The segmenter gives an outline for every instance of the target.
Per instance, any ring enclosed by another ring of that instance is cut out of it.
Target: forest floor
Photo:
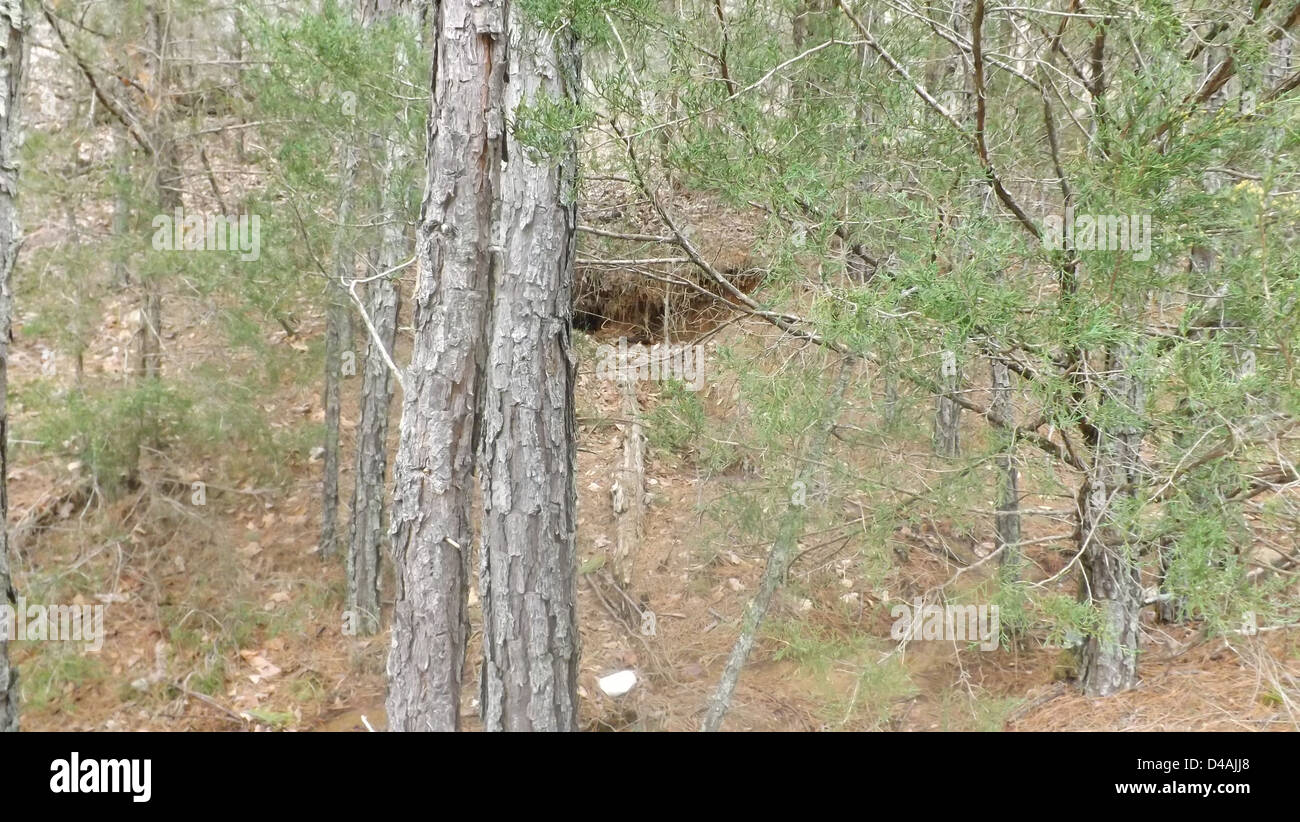
[[[136,411],[113,401],[133,383],[123,368],[138,299],[119,290],[97,305],[82,358],[85,384],[103,403],[77,402],[76,372],[63,354],[71,315],[84,308],[74,291],[77,271],[59,281],[30,261],[39,247],[69,242],[62,207],[44,216],[25,213],[27,236],[15,279],[17,312],[8,365],[10,397],[9,523],[15,588],[28,603],[104,605],[105,640],[99,649],[68,642],[18,641],[10,649],[21,675],[22,724],[26,730],[383,730],[387,632],[364,638],[343,635],[344,585],[342,559],[320,557],[322,317],[311,299],[283,309],[297,320],[293,336],[269,323],[239,325],[228,308],[181,277],[172,278],[164,315],[163,382],[182,387],[197,404],[164,407],[206,419],[141,450],[139,484],[114,490],[91,485],[89,467],[77,453],[108,445]],[[834,542],[807,546],[772,606],[732,701],[726,730],[1300,730],[1300,630],[1206,638],[1199,625],[1159,625],[1144,611],[1140,687],[1106,700],[1079,696],[1063,653],[1034,637],[988,652],[968,644],[890,640],[891,607],[954,579],[992,535],[954,533],[947,522],[934,518],[894,530],[871,562]],[[723,491],[758,491],[767,481],[743,466],[711,475],[686,456],[652,447],[645,462],[649,502],[629,596],[656,615],[653,636],[621,617],[600,562],[617,536],[609,489],[622,453],[621,399],[614,383],[598,381],[585,357],[577,391],[582,728],[590,730],[696,730],[763,571],[769,543],[739,529],[720,532],[705,513]],[[720,269],[740,271],[755,245],[736,228],[755,222],[701,200],[689,219],[698,244]],[[54,134],[69,118],[60,110],[54,51],[33,47],[33,126]],[[647,204],[630,209],[616,190],[607,209],[583,202],[583,222],[659,233]],[[930,446],[917,437],[867,469],[888,473],[901,488],[926,486],[919,455]],[[1041,520],[1026,519],[1027,556],[1048,577],[1064,569],[1074,553],[1050,542]],[[344,381],[341,524],[348,522],[358,378]],[[463,681],[465,726],[476,728],[477,647],[469,648]],[[81,206],[80,228],[110,236],[112,204],[92,201]],[[623,697],[606,697],[595,680],[622,669],[636,672],[638,683]],[[106,167],[109,139],[80,144],[77,157]],[[632,319],[648,302],[624,283],[619,293]],[[655,385],[641,385],[639,399],[648,414],[664,399]],[[38,317],[30,291],[67,304]],[[715,339],[733,343],[754,329],[737,322]],[[218,208],[199,186],[185,204]],[[721,417],[736,411],[716,395],[708,410]],[[395,442],[401,399],[394,398],[389,441]],[[407,361],[409,338],[400,334],[396,361]],[[391,610],[391,568],[385,568],[384,603]],[[471,592],[471,627],[480,619],[476,594]],[[231,344],[232,328],[255,340]],[[238,185],[254,189],[260,179],[254,172]],[[976,585],[988,568],[964,576]]]
[[[10,475],[10,529],[40,525],[17,546],[15,584],[29,601],[106,604],[105,642],[95,651],[70,643],[17,642],[12,649],[23,676],[23,724],[28,730],[383,730],[387,633],[365,638],[342,636],[343,563],[318,556],[320,464],[308,448],[272,456],[280,470],[271,480],[241,470],[235,445],[186,468],[184,449],[146,454],[145,483],[108,501],[68,493],[84,484],[82,466],[20,447]],[[1295,631],[1203,640],[1196,627],[1144,624],[1140,688],[1109,699],[1084,699],[1066,678],[1061,653],[1033,641],[987,653],[958,643],[920,642],[901,647],[889,638],[889,585],[901,598],[951,577],[956,568],[925,544],[941,536],[902,528],[893,537],[906,550],[885,579],[872,579],[850,558],[823,553],[796,567],[770,613],[734,698],[725,728],[763,730],[1178,730],[1295,729],[1300,640]],[[581,718],[589,730],[696,730],[763,569],[766,544],[717,544],[703,522],[704,479],[688,461],[651,449],[645,469],[650,502],[634,577],[635,597],[658,615],[653,637],[624,622],[597,592],[595,565],[616,533],[609,486],[621,452],[620,399],[614,383],[596,381],[587,367],[579,380],[579,491],[580,616],[582,641]],[[125,301],[109,310],[85,360],[88,377],[108,379],[120,371]],[[278,425],[317,425],[322,416],[319,398],[286,382],[282,391],[261,398],[262,410]],[[166,337],[171,374],[185,370],[187,359],[213,356],[197,316],[180,318]],[[11,364],[13,386],[41,378],[41,343],[24,335],[20,316]],[[637,672],[638,683],[625,697],[609,698],[596,685],[597,677],[627,668]],[[267,340],[307,359],[322,320],[316,316],[297,340],[278,332]],[[476,648],[471,648],[463,681],[465,726],[476,728]],[[350,395],[344,407],[344,455],[349,455],[357,401]],[[191,483],[206,479],[206,500],[196,506]],[[1037,559],[1049,568],[1063,562],[1045,549]],[[344,500],[353,469],[344,456]],[[646,387],[641,402],[653,408],[654,391]],[[391,607],[391,582],[385,578],[386,607]],[[728,482],[760,482],[741,473]],[[14,409],[22,431],[25,409]]]

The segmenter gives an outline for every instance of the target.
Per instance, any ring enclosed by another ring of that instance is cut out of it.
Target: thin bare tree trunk
[[[779,587],[786,578],[798,541],[802,537],[806,515],[804,498],[792,496],[769,555],[759,586],[744,615],[741,632],[729,656],[718,686],[709,702],[706,716],[701,728],[705,733],[720,730],[745,663],[752,649],[759,628]],[[840,363],[836,384],[825,405],[824,423],[810,449],[806,465],[815,465],[821,460],[834,428],[847,384],[851,361],[847,359]],[[808,469],[803,469],[797,482],[807,481]]]
[[[0,57],[0,198],[0,599],[4,604],[16,604],[8,565],[7,486],[7,370],[12,314],[12,293],[10,279],[19,248],[20,230],[16,206],[18,190],[18,148],[21,130],[20,106],[22,77],[24,69],[24,36],[26,27],[21,0],[0,0],[0,20],[5,36]],[[9,663],[7,630],[0,630],[0,732],[13,732],[19,729],[18,670]]]
[[[644,446],[645,440],[635,381],[627,377],[627,363],[620,363],[620,377],[619,386],[622,397],[622,414],[625,425],[620,464],[616,467],[611,490],[611,498],[616,524],[616,536],[609,568],[617,583],[626,590],[630,590],[633,580],[633,570],[643,533],[645,486]]]
[[[131,147],[125,131],[119,127],[115,127],[113,132],[114,138],[114,194],[112,224],[112,233],[115,244],[112,257],[113,285],[122,289],[129,284],[129,276],[126,262],[128,253],[126,244],[130,209],[128,198],[129,186],[129,163]]]
[[[419,278],[414,300],[414,350],[406,378],[400,442],[395,461],[392,545],[397,584],[388,672],[387,716],[390,730],[456,730],[460,722],[460,681],[467,633],[466,604],[477,408],[486,349],[488,296],[494,272],[501,272],[500,252],[493,248],[492,213],[498,191],[504,126],[502,104],[506,50],[504,0],[444,0],[434,12],[432,31],[435,54],[432,81],[433,105],[427,151],[428,181],[417,239]]]
[[[962,409],[955,399],[961,388],[962,375],[956,351],[948,350],[941,353],[940,382],[944,390],[937,400],[934,428],[934,448],[939,456],[951,459],[960,457],[960,428]],[[959,114],[963,120],[973,123],[975,119],[974,77],[964,53],[959,52],[942,60],[937,67],[936,86],[942,89],[942,96],[947,110]],[[960,37],[968,38],[970,33],[969,0],[954,0],[948,15],[948,24]],[[971,257],[971,249],[964,242],[961,247],[948,249],[947,253],[965,259]],[[950,223],[955,228],[959,218],[941,218],[941,223]]]
[[[935,450],[938,455],[949,458],[957,458],[960,454],[960,407],[954,397],[960,389],[960,371],[958,367],[955,353],[951,351],[943,351],[941,357],[941,384],[944,391],[937,398],[934,439]]]
[[[542,156],[509,135],[506,141],[508,161],[501,178],[499,234],[507,277],[495,279],[489,365],[483,398],[481,467],[483,522],[480,580],[483,615],[482,718],[488,731],[568,731],[577,730],[579,641],[577,620],[575,359],[572,347],[572,293],[576,221],[576,136],[570,133],[559,156]],[[524,9],[512,3],[509,15],[509,66],[504,108],[510,117],[519,107],[574,102],[579,89],[577,41],[570,28],[555,33],[537,28]]]
[[[336,555],[339,547],[338,526],[341,399],[341,383],[344,349],[351,336],[347,328],[351,316],[342,282],[355,278],[355,256],[348,225],[351,218],[352,196],[355,183],[358,151],[354,145],[347,143],[340,146],[340,196],[333,250],[333,277],[326,285],[327,312],[326,317],[323,403],[325,430],[322,488],[322,523],[319,544],[321,558],[328,559]]]
[[[1021,540],[1021,521],[1019,507],[1019,487],[1015,441],[1011,435],[1001,433],[1004,429],[995,429],[994,437],[998,440],[999,489],[995,519],[996,548],[1003,550],[1000,557],[1004,580],[1018,579],[1023,558],[1019,544]],[[1011,399],[1011,384],[1010,373],[1005,363],[995,359],[991,361],[992,412],[1014,428],[1014,410]]]
[[[161,213],[170,217],[183,205],[178,155],[170,119],[171,107],[167,104],[170,82],[170,17],[156,2],[149,9],[149,25],[152,38],[155,81],[152,93],[157,105],[153,112],[151,128],[153,144],[156,150],[154,179],[156,199]],[[162,363],[162,282],[154,275],[141,278],[142,295],[141,324],[139,331],[137,376],[146,379],[160,379]]]
[[[400,296],[394,274],[367,283],[365,306],[379,340],[368,338],[361,390],[361,413],[357,430],[356,458],[350,534],[346,562],[347,608],[356,618],[354,623],[359,634],[370,635],[379,631],[379,581],[381,544],[385,534],[388,419],[395,379],[388,366],[394,347]],[[406,215],[401,207],[402,194],[393,183],[408,160],[400,139],[390,139],[376,146],[384,160],[376,181],[379,188],[379,212],[384,223],[380,246],[375,256],[377,271],[368,276],[395,268],[407,255]],[[363,19],[367,26],[376,21],[375,14],[393,13],[394,8],[368,9],[363,4]],[[406,66],[406,55],[400,53],[394,58],[399,74]]]

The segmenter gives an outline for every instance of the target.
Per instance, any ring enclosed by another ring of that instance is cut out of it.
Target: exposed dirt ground
[[[20,449],[10,477],[12,529],[45,510],[41,529],[17,547],[16,584],[34,602],[44,592],[63,602],[107,603],[103,648],[87,652],[63,643],[15,643],[15,659],[24,671],[24,727],[31,730],[382,730],[385,667],[387,639],[342,636],[342,562],[322,562],[317,552],[320,465],[306,453],[279,455],[283,477],[265,486],[239,480],[240,464],[186,466],[183,452],[149,455],[145,484],[111,501],[62,497],[84,481],[77,466]],[[991,653],[944,643],[914,643],[901,649],[889,636],[890,583],[907,578],[915,590],[944,581],[956,571],[934,551],[913,549],[884,579],[868,580],[853,561],[825,551],[797,564],[744,671],[726,726],[730,730],[938,729],[1125,730],[1294,729],[1300,639],[1294,630],[1204,641],[1196,628],[1146,625],[1141,688],[1107,700],[1086,700],[1063,677],[1062,653],[1033,640]],[[596,588],[614,596],[598,569],[580,580],[582,656],[582,726],[592,730],[696,730],[764,566],[765,544],[712,545],[700,508],[706,492],[699,470],[674,456],[651,450],[647,463],[649,507],[634,577],[635,597],[658,616],[653,637],[623,621]],[[585,370],[580,382],[579,553],[588,570],[615,535],[609,490],[621,442],[618,391]],[[263,398],[272,420],[320,418],[320,400],[301,388]],[[122,341],[111,310],[86,362],[93,374],[111,373]],[[180,323],[169,336],[169,362],[178,369],[206,345],[197,325]],[[41,365],[38,342],[23,337],[21,323],[11,365],[14,384],[36,378]],[[628,668],[640,679],[624,698],[605,697],[595,678]],[[475,728],[476,672],[471,661],[464,677],[466,725]],[[901,545],[925,548],[932,535],[903,528],[893,538]],[[1062,566],[1056,551],[1044,548],[1030,557],[1048,571]],[[206,487],[206,505],[194,505],[190,482],[217,476]],[[308,356],[306,344],[280,335],[270,339]],[[355,397],[344,408],[345,436],[356,422]],[[656,392],[646,387],[641,402],[653,408]],[[352,470],[345,458],[345,500]],[[761,482],[742,473],[730,482]]]
[[[323,414],[319,392],[323,317],[306,304],[296,307],[297,335],[265,327],[260,342],[286,364],[284,377],[251,398],[280,440],[274,451],[233,439],[211,449],[174,441],[142,453],[141,484],[111,495],[90,487],[85,464],[20,440],[38,412],[12,399],[9,524],[16,534],[13,581],[27,601],[106,605],[104,645],[88,650],[71,643],[16,642],[11,649],[22,675],[23,725],[28,730],[382,730],[387,633],[365,639],[342,635],[343,563],[318,556],[321,463],[313,458]],[[1205,640],[1198,626],[1144,625],[1140,688],[1103,701],[1078,696],[1059,650],[1044,648],[1040,636],[988,653],[958,643],[918,642],[903,647],[890,639],[891,607],[952,578],[959,568],[947,555],[955,546],[970,563],[989,534],[954,534],[942,520],[888,534],[886,571],[832,544],[807,546],[772,608],[742,677],[725,726],[728,730],[1263,730],[1300,728],[1300,630]],[[584,729],[609,730],[696,730],[762,572],[768,543],[743,534],[718,535],[702,511],[725,488],[758,487],[766,481],[744,466],[714,477],[678,455],[651,449],[646,462],[649,505],[629,597],[657,615],[652,637],[618,615],[619,593],[596,566],[616,534],[609,490],[622,439],[620,398],[613,383],[597,381],[586,359],[578,388],[580,609],[582,641],[581,716]],[[205,369],[241,377],[266,371],[246,346],[227,345],[219,330],[222,306],[175,283],[164,313],[164,379],[203,384]],[[579,321],[593,326],[593,304],[613,314],[606,336],[707,320],[717,312],[686,287],[664,299],[641,278],[599,279],[579,272]],[[717,267],[745,285],[759,224],[700,199],[684,204],[698,245]],[[9,379],[13,396],[40,380],[71,390],[73,370],[61,359],[56,376],[43,373],[43,357],[60,342],[40,333],[22,287],[54,288],[21,263]],[[134,301],[123,291],[105,299],[83,363],[89,385],[122,381]],[[33,129],[56,131],[80,78],[57,76],[53,51],[33,46]],[[583,225],[659,232],[648,209],[611,184],[595,204],[584,199]],[[1026,520],[1027,556],[1045,579],[1065,568],[1072,554],[1056,542],[1061,522]],[[915,486],[929,444],[917,439],[860,468],[896,475],[900,486]],[[24,256],[68,238],[63,215],[27,212]],[[358,415],[355,378],[344,383],[343,523],[352,482],[352,430]],[[110,235],[111,203],[78,203],[81,231]],[[607,698],[596,685],[597,677],[630,668],[639,681],[626,697]],[[476,727],[476,647],[464,672],[466,727]],[[77,150],[105,168],[112,143],[107,126]],[[257,189],[259,177],[224,173],[238,193]],[[185,205],[217,209],[202,186],[193,187]],[[660,401],[656,387],[644,384],[639,399],[648,412]],[[710,397],[710,413],[730,414],[725,397]],[[727,342],[754,328],[726,328],[714,341]],[[1061,507],[1063,500],[1033,498],[1025,506]],[[401,334],[396,361],[407,361],[409,336]],[[390,437],[395,441],[400,402],[394,401]],[[213,144],[215,159],[234,152]],[[784,357],[789,341],[770,347]]]

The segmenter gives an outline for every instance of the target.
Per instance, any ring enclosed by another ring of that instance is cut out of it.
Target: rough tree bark
[[[428,180],[417,239],[418,281],[414,301],[414,349],[406,378],[400,441],[394,465],[394,496],[391,533],[397,585],[388,673],[387,715],[390,730],[455,730],[459,727],[460,679],[466,640],[466,583],[472,535],[471,512],[476,414],[486,344],[488,296],[493,269],[500,271],[500,253],[492,247],[491,227],[502,158],[503,119],[501,107],[506,53],[504,0],[445,0],[434,10],[431,35],[435,51],[427,158]]]
[[[7,516],[7,357],[11,331],[12,301],[10,278],[19,248],[20,230],[15,203],[18,186],[18,148],[21,141],[20,92],[23,70],[23,39],[26,27],[21,0],[0,0],[0,24],[5,34],[0,57],[0,197],[0,596],[9,604],[16,604],[8,565]],[[18,670],[9,664],[7,631],[0,631],[0,732],[17,731],[19,726],[18,705]]]
[[[481,710],[488,731],[576,731],[579,637],[576,613],[576,430],[574,407],[576,364],[572,347],[571,299],[576,229],[576,138],[569,133],[558,156],[540,155],[510,134],[506,140],[507,167],[502,171],[498,236],[504,259],[504,277],[494,277],[489,369],[483,397],[481,468],[483,523],[480,581],[484,623]],[[557,32],[543,30],[512,3],[507,24],[510,47],[504,109],[513,118],[520,107],[577,100],[579,62],[576,40],[570,27]]]
[[[371,636],[379,630],[379,567],[385,520],[388,415],[395,383],[383,351],[392,359],[400,297],[395,280],[383,276],[366,284],[366,308],[379,340],[368,337],[361,389],[361,413],[357,430],[356,462],[349,542],[346,565],[348,611],[355,615],[357,633]],[[409,161],[400,140],[389,139],[379,148],[384,161],[376,180],[379,190],[379,212],[384,223],[380,247],[374,255],[378,272],[389,271],[407,257],[406,216],[401,207],[402,193],[392,185],[398,171]],[[389,13],[408,11],[399,0],[367,0],[363,5],[363,21],[367,26]],[[400,72],[406,63],[404,54],[394,58]]]
[[[379,574],[381,547],[384,533],[386,487],[388,414],[392,399],[394,379],[376,341],[368,340],[361,391],[361,415],[357,429],[356,467],[347,564],[347,609],[357,616],[356,626],[359,634],[372,635],[379,629]],[[382,345],[391,358],[395,341],[400,296],[395,284],[386,277],[367,284],[366,308]],[[378,258],[381,272],[398,263],[393,252],[403,253],[405,237],[387,237]]]
[[[1116,510],[1125,497],[1133,497],[1140,480],[1140,450],[1144,432],[1139,424],[1145,409],[1145,385],[1131,370],[1137,353],[1129,344],[1117,344],[1109,352],[1103,402],[1109,420],[1099,428],[1092,469],[1083,490],[1079,537],[1084,572],[1083,593],[1095,603],[1101,614],[1100,630],[1088,639],[1081,652],[1080,678],[1083,691],[1090,696],[1108,696],[1135,686],[1137,681],[1139,619],[1143,596],[1137,548],[1117,521]]]

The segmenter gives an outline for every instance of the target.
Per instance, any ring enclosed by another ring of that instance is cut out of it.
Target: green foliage
[[[683,453],[696,446],[705,425],[704,409],[698,392],[688,390],[684,384],[676,380],[671,380],[664,383],[658,399],[654,406],[646,415],[646,425],[647,437],[652,447],[671,453]]]
[[[77,643],[61,643],[54,643],[42,653],[33,657],[22,669],[20,697],[28,710],[41,711],[57,705],[60,710],[75,714],[77,710],[77,701],[74,696],[77,690],[103,681],[107,676],[106,666],[97,658],[83,653]]]
[[[532,105],[520,105],[513,113],[514,119],[511,125],[516,139],[530,151],[535,162],[542,158],[555,159],[564,157],[576,141],[579,133],[591,124],[596,113],[572,101],[541,98]]]
[[[657,15],[646,25],[621,28],[613,68],[596,73],[591,108],[622,122],[644,166],[661,170],[679,190],[708,193],[729,208],[766,214],[754,251],[764,267],[759,307],[804,319],[795,326],[874,363],[857,371],[870,388],[855,392],[830,456],[819,465],[819,497],[862,505],[885,544],[893,521],[941,524],[945,534],[986,534],[996,471],[973,470],[1014,445],[1023,495],[1075,500],[1104,433],[1135,433],[1144,439],[1136,486],[1112,497],[1106,514],[1119,551],[1164,582],[1163,593],[1185,603],[1186,615],[1220,631],[1238,625],[1242,611],[1262,612],[1276,588],[1247,583],[1248,553],[1265,538],[1294,529],[1295,503],[1271,498],[1258,479],[1300,456],[1279,438],[1300,405],[1293,353],[1300,342],[1300,257],[1296,252],[1298,115],[1293,99],[1262,102],[1269,25],[1241,27],[1214,11],[1205,23],[1224,23],[1232,38],[1190,61],[1184,9],[1165,0],[1144,0],[1107,20],[1103,92],[1093,101],[1054,55],[1016,64],[1024,77],[1001,65],[986,66],[986,134],[991,163],[1033,227],[1031,232],[989,186],[989,172],[971,145],[974,113],[966,55],[960,56],[932,31],[952,22],[937,9],[879,24],[877,3],[855,9],[907,78],[870,50],[845,46],[860,35],[842,11],[795,4],[744,4],[717,15]],[[720,540],[771,539],[784,492],[777,481],[803,460],[825,414],[826,361],[799,351],[804,342],[785,338],[779,357],[721,350],[718,358],[736,387],[734,408],[701,417],[686,398],[665,397],[651,430],[658,448],[693,448],[710,469],[745,460],[764,481],[739,482],[712,498],[710,514]],[[904,443],[927,436],[941,351],[957,354],[964,396],[984,406],[990,350],[1012,353],[1015,421],[1079,457],[1074,468],[1003,431],[986,431],[975,414],[965,413],[964,456],[954,464],[929,462]],[[1060,642],[1101,630],[1093,606],[1011,579],[996,592],[1008,631]],[[1149,256],[1131,247],[1069,252],[1047,247],[1036,233],[1068,207],[1076,214],[1150,217]],[[1189,104],[1230,49],[1237,74],[1214,105]],[[1000,62],[1019,48],[996,11],[985,23],[985,46]],[[1116,397],[1115,352],[1125,352],[1123,376],[1143,386],[1140,408]],[[1090,33],[1067,26],[1061,43],[1068,54],[1089,53]],[[587,164],[628,175],[630,161],[593,150]],[[959,124],[958,129],[921,100],[912,84],[923,85]],[[1044,137],[1044,100],[1033,82],[1047,87],[1055,151]],[[854,272],[852,244],[876,259]],[[716,443],[731,443],[724,460],[711,462]],[[797,33],[783,28],[798,15]]]
[[[192,401],[176,388],[155,380],[144,380],[125,387],[115,387],[85,392],[53,392],[48,385],[37,384],[22,396],[23,405],[36,411],[33,429],[22,434],[22,438],[38,440],[47,449],[77,459],[99,487],[111,492],[118,488],[138,461],[140,448],[176,441],[189,426]]]
[[[641,17],[655,10],[655,5],[649,0],[520,0],[520,6],[528,18],[549,31],[558,31],[562,28],[571,28],[584,45],[597,46],[609,42],[613,32],[611,18],[627,19]]]

